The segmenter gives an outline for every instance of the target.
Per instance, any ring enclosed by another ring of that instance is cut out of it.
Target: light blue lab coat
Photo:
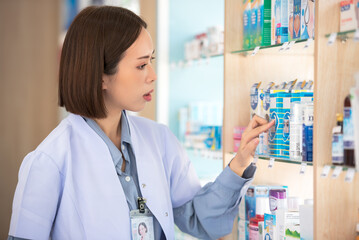
[[[131,233],[129,210],[123,190],[112,161],[111,155],[105,143],[88,125],[81,116],[71,114],[63,120],[37,148],[26,156],[20,168],[19,179],[15,194],[9,235],[29,239],[47,239],[50,235],[53,240],[62,239],[130,239]],[[193,198],[200,189],[200,183],[190,162],[173,134],[164,126],[143,118],[128,116],[132,144],[137,163],[139,183],[142,195],[147,199],[147,206],[157,218],[165,234],[167,239],[174,239],[174,221],[172,209],[182,205]]]

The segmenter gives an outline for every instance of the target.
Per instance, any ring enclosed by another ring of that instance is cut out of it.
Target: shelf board
[[[295,53],[305,53],[308,51],[303,51],[305,46],[308,41],[308,39],[305,39],[301,40],[296,40],[294,45],[292,46],[290,50],[282,50],[281,52],[293,53],[294,51],[292,50],[295,50]],[[279,52],[280,48],[286,43],[284,43],[279,44],[264,46],[260,46],[259,52],[261,52],[263,50],[269,51],[271,53]],[[251,48],[249,49],[243,49],[231,51],[232,54],[242,54],[246,55],[251,53],[253,52],[255,48]],[[313,46],[314,46],[314,42],[313,42],[309,44],[309,49],[314,49]],[[315,51],[311,51],[311,55],[313,52]],[[289,43],[289,42],[287,43],[288,45]]]
[[[303,163],[307,163],[307,166],[313,166],[313,162],[306,162],[294,160],[287,159],[281,158],[274,158],[275,160],[275,162],[280,162],[288,164],[294,164],[299,165]],[[258,159],[263,160],[269,161],[271,158],[272,157],[259,156],[255,155],[254,157],[258,157]],[[231,152],[229,153],[233,155],[234,157],[235,153]]]
[[[346,36],[350,38],[351,38],[353,37],[355,32],[357,31],[355,30],[348,30],[350,31],[337,32],[337,36]],[[328,38],[330,38],[328,37],[332,34],[326,34],[325,37]]]
[[[172,64],[176,64],[174,65],[181,67],[187,67],[192,65],[190,64],[195,64],[195,63],[200,61],[205,62],[211,59],[219,57],[223,57],[224,56],[222,52],[221,54],[216,54],[210,55],[206,57],[201,56],[200,58],[188,60],[181,60],[172,62]]]
[[[313,166],[313,162],[308,162],[293,160],[281,158],[274,158],[276,162],[281,162],[289,164],[295,164],[299,165],[303,163],[305,163],[309,166]],[[254,156],[259,158],[257,159],[266,160],[268,161],[272,158],[270,157],[256,156]]]
[[[342,171],[346,171],[350,169],[352,169],[357,170],[355,169],[357,168],[353,167],[342,165],[343,169],[342,167]],[[339,165],[330,165],[331,169],[333,169],[338,166],[341,166]]]

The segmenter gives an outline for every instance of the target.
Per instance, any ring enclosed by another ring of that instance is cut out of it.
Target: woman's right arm
[[[53,159],[43,152],[35,151],[26,156],[20,168],[18,181],[13,202],[13,206],[10,227],[9,236],[14,237],[17,239],[49,239],[50,234],[57,210],[62,191],[62,176],[58,167]]]

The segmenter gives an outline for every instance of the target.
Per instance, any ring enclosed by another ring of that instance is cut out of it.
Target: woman
[[[122,7],[89,7],[80,12],[71,25],[65,39],[61,56],[59,80],[59,103],[70,113],[35,150],[26,156],[20,168],[19,179],[14,198],[9,238],[44,239],[100,239],[132,239],[131,222],[137,222],[139,217],[146,217],[153,225],[150,229],[154,229],[153,236],[157,239],[174,239],[174,222],[181,230],[199,238],[214,239],[230,233],[240,200],[254,175],[255,168],[251,163],[260,133],[269,129],[274,124],[255,116],[251,121],[243,136],[240,148],[236,156],[214,182],[202,188],[191,164],[177,140],[167,127],[146,119],[127,115],[125,110],[140,111],[151,98],[156,78],[152,65],[154,47],[144,21],[132,12]]]
[[[141,237],[138,239],[143,240],[147,239],[147,227],[145,223],[143,222],[141,222],[138,226],[138,235]]]

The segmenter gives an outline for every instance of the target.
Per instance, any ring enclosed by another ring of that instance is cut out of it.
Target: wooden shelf
[[[314,239],[354,239],[359,207],[359,174],[355,174],[353,181],[349,184],[344,184],[346,174],[342,174],[335,180],[329,177],[321,178],[321,172],[326,165],[331,165],[331,141],[332,129],[336,124],[336,113],[343,112],[344,98],[354,84],[353,74],[359,69],[359,63],[356,59],[359,54],[359,44],[353,41],[348,41],[344,44],[336,40],[331,46],[327,45],[329,33],[338,32],[340,20],[340,0],[315,1],[315,40],[311,45],[310,49],[304,50],[305,41],[295,43],[290,51],[279,51],[281,44],[262,48],[254,57],[248,57],[254,49],[242,50],[242,1],[232,0],[225,0],[225,38],[224,71],[223,149],[224,155],[224,166],[233,158],[233,130],[235,126],[246,126],[250,118],[250,87],[258,81],[265,85],[269,82],[279,83],[296,79],[303,80],[314,80],[314,115],[313,138],[313,164],[308,166],[304,175],[299,175],[300,162],[289,162],[276,159],[274,168],[268,169],[268,158],[260,159],[257,163],[257,172],[253,184],[277,184],[287,185],[290,195],[305,198],[314,198]],[[354,36],[355,30],[344,32],[339,32],[337,36],[342,36],[346,39]],[[236,239],[236,229],[232,235],[225,239]]]

